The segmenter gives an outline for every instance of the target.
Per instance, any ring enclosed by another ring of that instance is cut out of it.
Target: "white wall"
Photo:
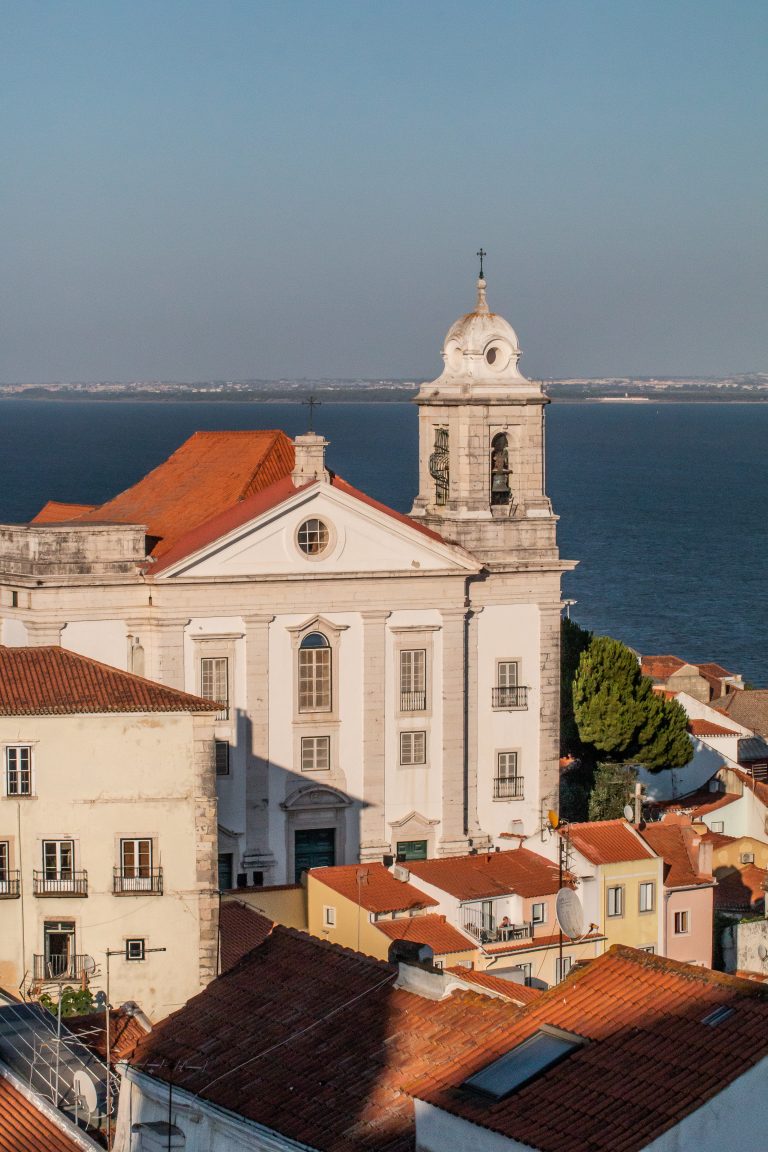
[[[128,645],[126,624],[121,620],[82,620],[68,623],[61,631],[61,646],[71,651],[124,670],[127,670]]]

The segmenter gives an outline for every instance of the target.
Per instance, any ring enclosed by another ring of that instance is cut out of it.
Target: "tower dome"
[[[490,310],[486,297],[486,281],[482,275],[477,282],[477,300],[474,310],[463,315],[450,327],[444,342],[442,354],[445,365],[440,382],[475,382],[489,385],[525,380],[518,368],[518,362],[522,354],[516,332],[506,319]]]

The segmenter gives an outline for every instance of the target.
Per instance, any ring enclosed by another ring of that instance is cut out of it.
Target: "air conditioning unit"
[[[755,858],[755,854],[751,852],[745,853],[740,853],[740,860],[741,864],[754,864]]]
[[[398,880],[404,882],[408,882],[410,877],[409,869],[402,865],[398,864],[393,867],[392,873],[393,877]]]

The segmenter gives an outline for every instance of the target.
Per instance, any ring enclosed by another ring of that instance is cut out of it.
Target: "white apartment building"
[[[47,991],[57,1000],[60,986],[108,992],[111,1003],[136,1000],[151,1018],[160,1019],[184,1004],[216,975],[218,958],[218,894],[216,890],[216,814],[213,719],[210,702],[150,682],[57,647],[0,648],[0,746],[2,781],[0,788],[0,986],[31,997]]]
[[[392,511],[347,484],[329,469],[324,437],[311,433],[291,441],[280,432],[197,433],[139,483],[98,508],[49,502],[31,524],[0,526],[0,614],[5,645],[55,644],[218,701],[216,723],[221,875],[250,883],[292,882],[304,868],[398,855],[412,858],[462,854],[507,832],[534,834],[558,795],[560,577],[572,565],[559,559],[552,508],[544,490],[544,393],[517,369],[521,353],[514,329],[487,306],[485,280],[479,280],[475,308],[452,325],[443,348],[444,370],[419,392],[419,489],[410,518]]]

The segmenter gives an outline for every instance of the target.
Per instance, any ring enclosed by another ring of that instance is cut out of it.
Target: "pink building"
[[[664,861],[663,893],[665,905],[662,952],[668,958],[712,967],[713,913],[715,881],[712,872],[712,845],[693,829],[689,823],[670,823],[669,818],[662,823],[648,825],[641,834],[650,846]]]

